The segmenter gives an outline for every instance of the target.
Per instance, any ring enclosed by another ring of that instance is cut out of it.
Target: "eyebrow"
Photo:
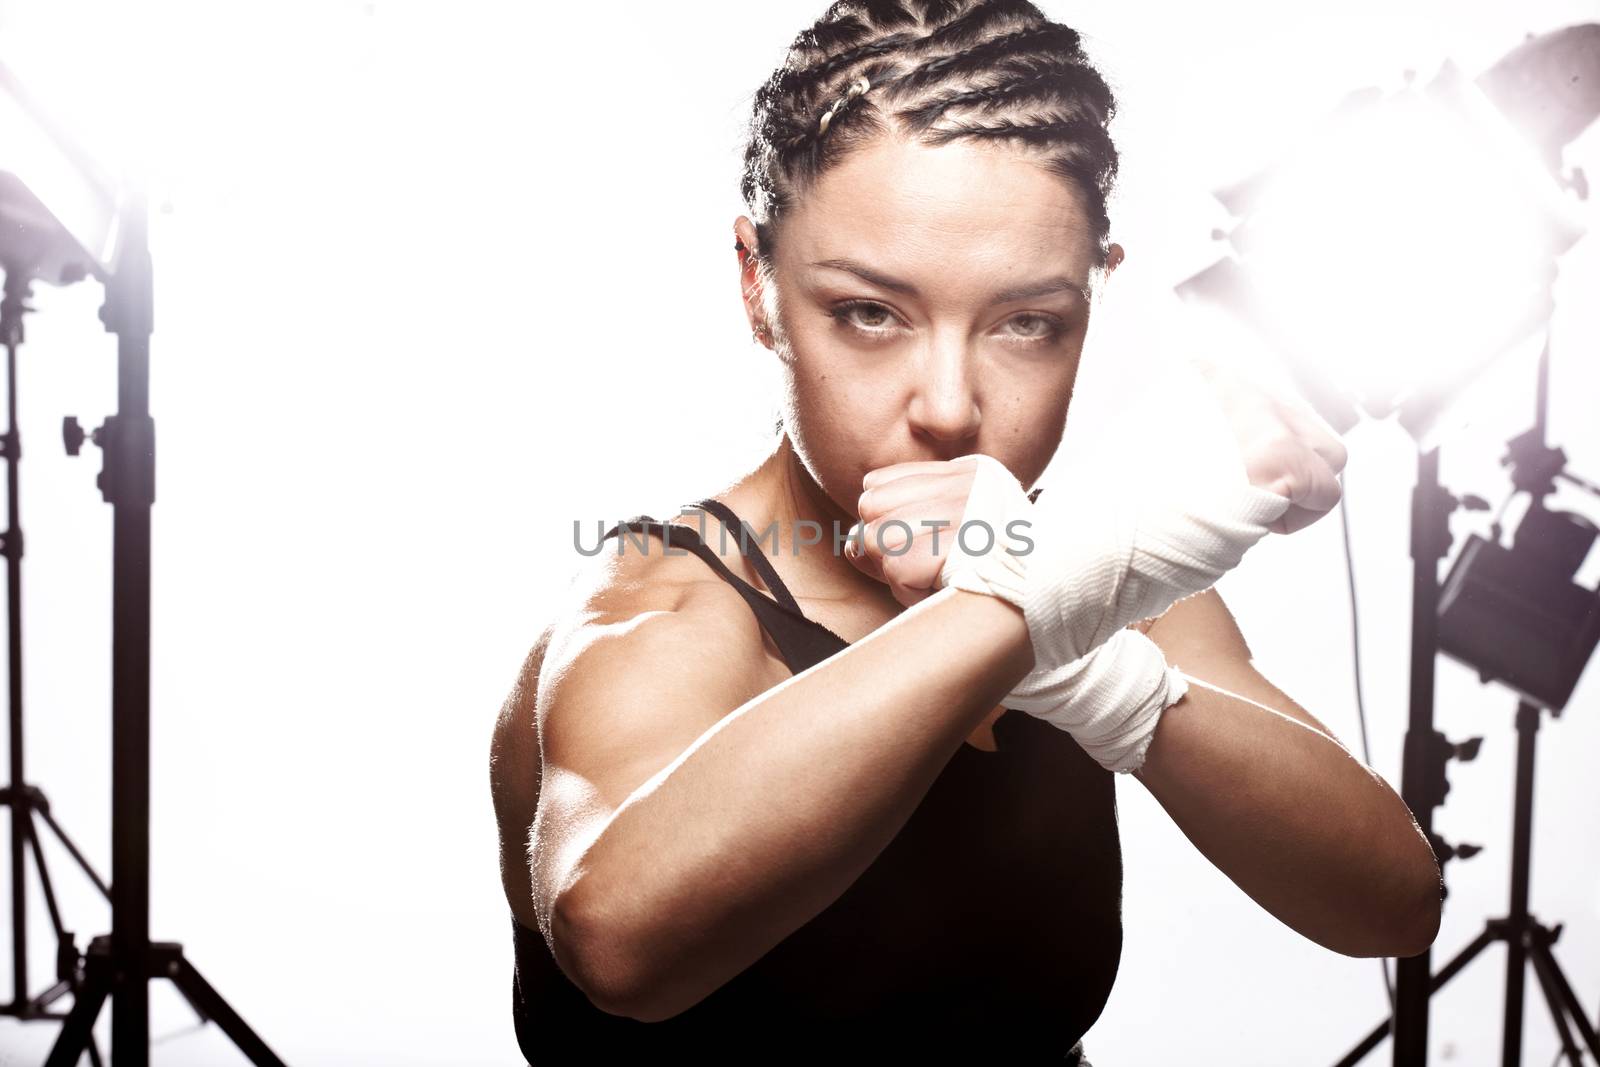
[[[1089,292],[1087,284],[1062,275],[1023,285],[1008,287],[992,294],[991,303],[1009,303],[1062,292],[1074,292],[1088,302]],[[893,278],[855,261],[847,259],[830,259],[813,262],[811,266],[839,270],[850,273],[882,289],[910,296],[918,296],[916,287],[907,282]]]

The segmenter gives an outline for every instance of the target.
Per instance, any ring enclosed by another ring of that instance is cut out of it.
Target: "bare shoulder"
[[[788,672],[744,598],[701,559],[676,547],[668,555],[660,538],[650,537],[642,548],[633,541],[586,561],[570,588],[566,606],[554,623],[535,695],[545,760],[630,790],[669,759],[729,712],[787,677]],[[626,794],[606,798],[620,803]]]
[[[655,774],[728,713],[789,675],[744,599],[694,554],[664,553],[661,539],[652,535],[644,546],[630,540],[619,553],[608,550],[579,563],[525,656],[495,722],[490,753],[490,780],[500,835],[502,880],[514,913],[526,925],[535,926],[531,862],[534,824],[542,808],[547,839],[582,836],[582,828],[608,816],[638,785]]]
[[[637,724],[658,702],[647,699],[650,692],[697,674],[696,667],[716,666],[711,679],[699,679],[729,693],[760,692],[788,675],[780,658],[743,598],[696,556],[676,548],[667,553],[660,538],[652,536],[581,560],[572,573],[565,591],[546,609],[546,619],[521,665],[497,718],[491,768],[497,797],[512,790],[514,779],[524,782],[541,753],[541,736],[552,728],[549,710],[558,697],[598,696],[601,688],[627,698],[631,708],[614,701],[583,716],[588,727],[624,725],[613,720],[622,715]]]

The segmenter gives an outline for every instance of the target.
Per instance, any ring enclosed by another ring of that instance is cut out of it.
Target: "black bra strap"
[[[778,601],[796,612],[800,612],[798,604],[757,542],[754,534],[748,525],[723,503],[708,498],[694,502],[693,506],[708,511],[737,533],[741,553],[750,561],[766,585]]]
[[[646,514],[614,525],[602,535],[602,542],[625,528],[660,535],[667,546],[680,551],[686,549],[697,555],[738,592],[755,614],[760,624],[773,640],[791,671],[797,674],[838,651],[846,645],[842,638],[804,616],[797,607],[789,608],[756,589],[729,569],[715,550],[705,544],[693,527],[657,521]]]
[[[750,593],[763,600],[768,599],[731,571],[716,552],[704,543],[694,528],[680,524],[667,523],[642,514],[617,524],[602,535],[601,542],[625,528],[661,536],[666,550],[691,551],[701,558],[723,578],[735,587],[748,601]]]

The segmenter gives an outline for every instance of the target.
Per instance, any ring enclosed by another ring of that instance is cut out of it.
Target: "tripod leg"
[[[74,1067],[86,1047],[93,1048],[93,1025],[109,991],[109,978],[93,973],[77,993],[74,1007],[68,1015],[43,1067]]]
[[[108,886],[93,869],[85,857],[61,829],[47,809],[39,807],[34,809],[50,828],[61,843],[103,895],[109,900],[111,894]]]
[[[1441,988],[1491,943],[1503,937],[1498,924],[1492,923],[1431,978],[1428,991],[1430,996]],[[1391,1032],[1392,1018],[1387,1019],[1373,1030],[1337,1063],[1335,1067],[1353,1067],[1374,1049]]]
[[[47,906],[58,940],[65,935],[62,921],[36,828],[30,825],[29,832],[30,842]]]
[[[169,976],[192,1003],[197,1005],[207,1013],[256,1067],[285,1067],[282,1062],[200,974],[185,957],[174,961],[175,969]]]
[[[1548,933],[1538,936],[1530,948],[1530,953],[1543,965],[1549,980],[1561,998],[1555,1007],[1564,1005],[1593,1057],[1600,1062],[1600,1036],[1585,1014],[1569,982],[1554,957]]]
[[[1546,967],[1546,959],[1542,953],[1533,950],[1529,955],[1560,1038],[1562,1051],[1573,1067],[1582,1067],[1582,1054],[1574,1042],[1565,1010],[1564,1002],[1555,988],[1554,983]]]
[[[1372,1031],[1336,1064],[1336,1067],[1353,1067],[1368,1055],[1391,1032],[1393,1019],[1392,1015]]]
[[[33,823],[32,817],[36,809],[30,806],[21,813],[20,825],[24,826],[53,928],[57,939],[57,956],[59,960],[63,953],[71,949],[70,936],[64,928],[59,908],[37,830]],[[59,984],[37,998],[30,998],[25,988],[17,990],[16,1002],[30,1013],[43,1010],[65,991]]]

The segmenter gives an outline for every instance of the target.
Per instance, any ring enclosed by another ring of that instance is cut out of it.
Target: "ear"
[[[1089,284],[1091,304],[1097,306],[1104,293],[1106,284],[1125,257],[1124,249],[1120,244],[1112,243],[1107,246],[1104,264],[1091,266],[1089,270]]]
[[[741,298],[753,336],[760,335],[768,338],[762,343],[771,348],[771,331],[767,319],[762,282],[759,269],[760,248],[753,222],[746,216],[740,215],[735,223],[735,247],[738,263]]]

